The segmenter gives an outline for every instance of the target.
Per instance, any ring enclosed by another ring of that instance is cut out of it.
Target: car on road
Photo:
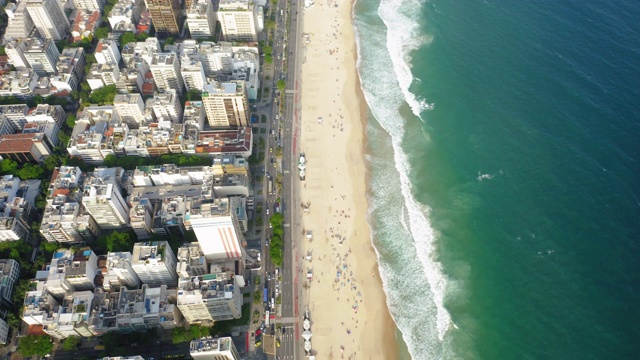
[[[266,210],[266,214],[269,215],[270,213],[270,211],[268,207]]]

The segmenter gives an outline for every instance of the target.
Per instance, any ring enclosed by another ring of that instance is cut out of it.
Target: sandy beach
[[[368,206],[366,196],[366,170],[364,162],[364,116],[366,109],[356,71],[356,48],[351,19],[351,2],[320,0],[304,12],[304,33],[309,35],[309,41],[303,54],[305,60],[302,68],[300,137],[299,150],[306,155],[307,165],[306,181],[300,183],[300,201],[310,204],[309,212],[302,214],[300,228],[313,231],[312,241],[303,238],[298,252],[302,283],[301,313],[306,309],[310,310],[313,336],[311,344],[318,359],[394,359],[396,354],[395,326],[386,307],[386,301],[377,267],[376,256],[370,242],[370,233],[366,218]],[[307,270],[313,270],[312,281],[306,280]],[[311,254],[311,261],[307,260],[307,254]]]

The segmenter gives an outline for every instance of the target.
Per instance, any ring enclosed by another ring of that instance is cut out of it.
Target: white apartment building
[[[98,41],[94,55],[98,64],[102,64],[118,66],[121,56],[116,39],[111,37],[109,38],[101,39]]]
[[[101,269],[103,277],[103,288],[107,291],[117,291],[123,286],[129,289],[137,289],[140,285],[140,280],[133,268],[132,263],[132,254],[129,252],[109,252],[105,258],[105,267]]]
[[[58,299],[64,298],[67,292],[78,291],[86,291],[93,290],[94,286],[94,279],[96,275],[97,267],[97,256],[90,248],[86,247],[73,252],[71,249],[59,249],[53,254],[51,262],[47,267],[45,271],[47,272],[45,285],[50,294]]]
[[[10,63],[16,68],[25,68],[30,66],[27,60],[24,56],[24,52],[26,49],[27,41],[20,38],[20,39],[13,40],[7,43],[5,47],[5,51],[8,57]]]
[[[68,19],[65,14],[62,3],[57,0],[27,0],[27,11],[35,26],[41,36],[46,39],[52,39],[56,41],[60,40],[69,34],[70,25]]]
[[[209,337],[191,341],[190,346],[190,355],[195,360],[240,360],[241,358],[238,351],[230,337],[214,338]]]
[[[185,244],[178,248],[177,259],[178,263],[177,267],[177,271],[179,278],[189,278],[193,276],[201,276],[209,273],[209,266],[198,242]]]
[[[91,67],[89,72],[86,76],[86,80],[88,83],[92,91],[96,90],[102,87],[112,85],[116,85],[120,77],[120,71],[117,65],[111,65],[94,63]]]
[[[149,66],[158,91],[163,92],[173,88],[181,96],[183,92],[183,81],[180,69],[180,62],[178,56],[174,53],[158,53],[153,55]]]
[[[14,105],[0,105],[0,118],[4,120],[10,129],[8,133],[12,134],[17,131],[21,130],[27,122],[26,119],[27,113],[28,115],[29,107],[25,104],[18,104]]]
[[[104,6],[104,1],[102,0],[73,0],[73,5],[74,9],[81,10],[86,10],[91,12],[96,11],[102,11],[102,10]]]
[[[154,287],[164,285],[172,287],[177,286],[177,275],[176,268],[177,260],[168,242],[164,241],[158,242],[144,242],[135,244],[133,250],[133,255],[132,266],[142,283]]]
[[[8,304],[12,304],[12,297],[14,286],[20,275],[20,265],[16,260],[12,259],[2,259],[0,262],[0,301]]]
[[[136,234],[138,240],[143,240],[148,239],[152,231],[152,209],[150,200],[145,198],[140,199],[136,197],[129,200],[131,204],[130,217],[130,225]]]
[[[49,39],[43,41],[37,38],[30,38],[25,41],[25,47],[23,53],[24,58],[30,67],[40,76],[52,75],[57,73],[56,65],[59,59],[60,54],[53,40]]]
[[[179,97],[174,89],[167,89],[164,93],[156,92],[152,98],[147,100],[146,107],[151,109],[161,127],[165,127],[173,123],[177,123],[181,121],[183,112]]]
[[[213,128],[236,128],[249,126],[249,111],[248,107],[244,81],[237,81],[235,80],[227,83],[214,82],[206,84],[202,96],[202,100],[209,124]]]
[[[36,217],[35,199],[39,191],[40,180],[31,180],[21,181],[20,178],[10,175],[6,175],[0,178],[0,241],[29,240],[31,223]]]
[[[193,125],[191,126],[196,126],[198,130],[204,130],[204,123],[206,116],[202,101],[186,101],[183,116],[183,123]]]
[[[222,31],[225,41],[236,42],[256,42],[259,31],[257,26],[258,8],[253,1],[245,0],[220,0],[217,15],[218,21],[221,23]]]
[[[140,18],[140,14],[143,7],[143,4],[141,0],[119,0],[117,2],[108,16],[108,20],[112,28],[115,29],[119,26],[125,26],[129,24],[133,25],[137,23]]]
[[[141,95],[138,93],[130,93],[126,94],[117,94],[114,98],[113,104],[114,110],[118,115],[122,121],[126,123],[129,127],[134,129],[139,127],[144,118],[144,111],[145,105]]]
[[[21,39],[29,37],[34,30],[35,29],[34,24],[26,10],[27,0],[20,0],[15,3],[8,3],[5,8],[5,11],[8,17],[8,22],[3,39],[4,42],[11,41],[17,39]]]
[[[124,332],[141,331],[146,331],[154,328],[173,329],[176,325],[176,313],[177,309],[173,303],[176,296],[176,289],[169,290],[166,285],[154,287],[144,284],[140,290],[132,290],[124,289],[120,291],[120,295],[118,303],[116,322],[117,329]]]
[[[13,96],[21,100],[29,100],[33,99],[35,90],[40,87],[39,76],[30,68],[21,68],[16,71],[11,71],[0,76],[0,96]]]
[[[233,218],[233,214],[229,213],[227,209],[220,211],[222,205],[228,207],[228,202],[224,203],[207,203],[199,204],[198,208],[191,207],[190,211],[191,215],[189,220],[185,221],[185,225],[193,229],[203,252],[207,260],[211,262],[229,262],[240,261],[244,256],[244,251],[242,245],[244,239],[240,231],[237,221]],[[216,213],[221,211],[223,214]]]
[[[82,188],[84,180],[84,176],[79,167],[72,167],[62,166],[55,169],[49,186],[47,200],[40,228],[40,232],[47,241],[70,244],[91,241],[99,234],[99,229],[91,217],[82,207],[80,203],[82,195]]]
[[[203,67],[201,61],[197,60],[191,60],[183,58],[183,60],[181,63],[181,71],[184,83],[187,91],[196,90],[202,92],[206,83],[206,78]]]
[[[186,21],[190,34],[192,38],[210,38],[215,34],[216,20],[216,14],[214,11],[214,6],[211,0],[194,0],[188,9],[187,14]]]
[[[91,305],[93,301],[94,295],[92,291],[81,291],[74,292],[65,296],[62,302],[57,308],[57,312],[51,319],[47,319],[42,323],[44,332],[53,337],[59,340],[72,336],[90,337],[92,335],[88,328],[88,320],[92,310]]]
[[[216,43],[208,42],[201,42],[198,47],[198,54],[202,62],[206,76],[212,76],[218,74],[219,72],[228,73],[232,71],[232,61],[233,53],[232,44],[228,42],[220,42]]]
[[[189,324],[198,323],[209,323],[212,321],[222,321],[226,320],[237,319],[241,317],[241,309],[243,298],[239,288],[244,285],[244,281],[241,276],[234,276],[229,272],[216,272],[209,274],[181,278],[178,285],[178,290],[177,305],[186,320]],[[215,265],[213,271],[220,270]]]
[[[120,179],[125,171],[121,168],[96,168],[94,172],[85,179],[84,184],[84,190],[82,200],[82,205],[92,217],[101,230],[116,230],[128,226],[129,220],[129,206],[122,196],[120,189]]]

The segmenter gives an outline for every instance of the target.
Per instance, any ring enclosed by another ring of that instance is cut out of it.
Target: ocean
[[[640,3],[631,1],[393,0],[358,0],[354,7],[359,73],[369,111],[367,158],[369,173],[369,220],[388,303],[401,343],[398,359],[632,359],[640,358],[640,35]]]

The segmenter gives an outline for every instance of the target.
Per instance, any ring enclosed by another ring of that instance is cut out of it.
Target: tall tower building
[[[46,39],[60,40],[69,34],[70,25],[60,1],[56,0],[27,0],[27,11],[36,28],[41,36]]]
[[[192,38],[208,38],[214,36],[216,25],[216,14],[214,10],[214,5],[211,0],[196,0],[186,9],[188,10],[186,22],[189,29],[190,34]]]
[[[132,267],[142,283],[154,287],[165,285],[169,287],[176,287],[178,280],[176,269],[177,261],[175,255],[172,250],[167,241],[161,241],[157,242],[150,242],[136,243],[133,248]]]
[[[178,95],[182,95],[183,91],[183,81],[180,68],[180,62],[178,56],[174,53],[159,53],[153,55],[150,64],[150,69],[158,91],[163,92],[170,89],[174,89]]]
[[[78,10],[85,10],[90,12],[97,11],[101,11],[104,6],[104,0],[73,0],[73,7]]]
[[[30,67],[40,76],[54,75],[57,72],[56,65],[59,59],[60,54],[53,40],[49,39],[43,41],[37,38],[29,38],[26,42],[23,54]]]
[[[121,229],[129,224],[129,208],[120,191],[119,179],[124,171],[122,168],[97,168],[91,176],[88,176],[84,183],[84,190],[82,200],[82,205],[95,221],[101,230],[112,230]]]
[[[221,24],[223,36],[226,41],[235,41],[256,42],[258,33],[257,24],[257,7],[253,1],[247,0],[220,0],[219,6],[217,14],[218,20]]]
[[[186,91],[197,90],[201,92],[203,89],[206,82],[206,78],[203,67],[201,61],[191,61],[187,58],[183,58],[181,62],[181,72],[186,89]]]
[[[34,28],[34,24],[26,10],[27,0],[22,0],[15,3],[8,3],[5,8],[5,11],[8,17],[8,22],[6,30],[5,29],[4,40],[7,41],[29,37]]]
[[[237,80],[226,83],[215,82],[205,85],[202,96],[202,100],[209,124],[213,128],[235,128],[248,126],[249,115],[244,81]]]
[[[129,128],[137,129],[144,120],[144,109],[145,107],[143,99],[141,95],[137,93],[130,93],[126,94],[116,94],[113,101],[114,110],[119,116],[121,120],[129,126]]]
[[[241,359],[237,349],[230,337],[224,337],[220,338],[205,338],[194,340],[190,343],[190,354],[194,360],[239,360]]]
[[[175,35],[179,34],[179,25],[181,21],[181,10],[179,0],[145,0],[145,3],[150,12],[154,27],[157,33],[164,36]]]

